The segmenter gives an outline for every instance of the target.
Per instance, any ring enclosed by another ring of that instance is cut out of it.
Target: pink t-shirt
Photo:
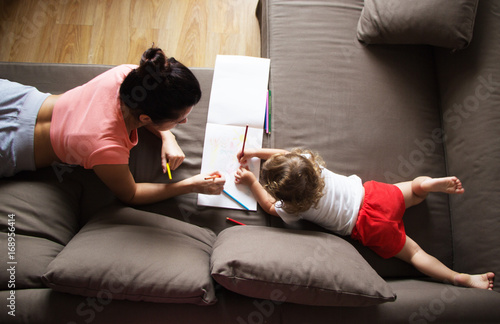
[[[63,163],[80,165],[88,169],[92,169],[95,165],[108,164],[128,164],[130,149],[138,143],[137,129],[128,134],[120,105],[119,90],[121,84],[130,71],[138,66],[132,65],[120,65],[105,72],[91,80],[87,83],[66,92],[57,100],[53,112],[50,131],[51,143],[56,154]]]

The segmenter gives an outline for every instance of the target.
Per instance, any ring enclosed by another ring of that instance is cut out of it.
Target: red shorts
[[[405,211],[405,204],[403,195],[400,189],[394,185],[372,181],[364,183],[365,193],[364,201],[360,210],[356,224],[352,231],[351,237],[359,241],[364,245],[370,248],[383,258],[389,258],[394,256],[402,250],[406,240],[406,235],[402,218]]]

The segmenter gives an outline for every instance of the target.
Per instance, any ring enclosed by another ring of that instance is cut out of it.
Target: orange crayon
[[[207,177],[203,178],[206,180],[210,180],[210,179],[214,180],[216,178],[221,178],[221,175],[217,174],[218,175],[214,175]]]

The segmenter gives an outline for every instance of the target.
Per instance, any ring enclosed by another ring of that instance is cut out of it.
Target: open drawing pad
[[[237,154],[242,148],[246,125],[249,126],[246,140],[245,149],[262,147],[263,131],[265,116],[270,63],[270,59],[243,56],[223,55],[218,55],[216,59],[205,135],[201,168],[201,173],[210,173],[218,170],[226,179],[224,190],[252,211],[257,211],[257,202],[248,187],[234,184],[235,174],[239,166]],[[237,209],[245,209],[225,194],[217,195],[198,194],[198,205]],[[260,170],[260,159],[254,158],[248,162],[248,166],[258,179]]]

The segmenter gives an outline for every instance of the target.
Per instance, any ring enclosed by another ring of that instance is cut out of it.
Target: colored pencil
[[[271,125],[272,107],[272,94],[270,89],[269,91],[269,95],[268,116],[268,124],[269,130],[268,128],[268,133],[271,134]]]
[[[265,124],[265,128],[266,134],[269,134],[269,93],[266,93],[266,107]]]
[[[217,174],[218,175],[214,175],[207,177],[203,178],[206,180],[208,180],[217,178],[221,178],[221,175]]]
[[[171,171],[169,165],[169,164],[167,161],[166,165],[168,176],[171,181],[172,179]]]
[[[247,210],[249,210],[249,208],[247,207],[234,197],[225,190],[223,190],[223,194],[224,193],[229,197],[235,201],[237,203]]]
[[[242,157],[244,154],[244,150],[247,137],[248,127],[250,126],[246,125],[246,128],[243,142],[242,151]]]
[[[243,223],[235,220],[229,217],[225,217],[227,218],[225,219],[240,225],[245,225],[243,226],[247,225]]]

